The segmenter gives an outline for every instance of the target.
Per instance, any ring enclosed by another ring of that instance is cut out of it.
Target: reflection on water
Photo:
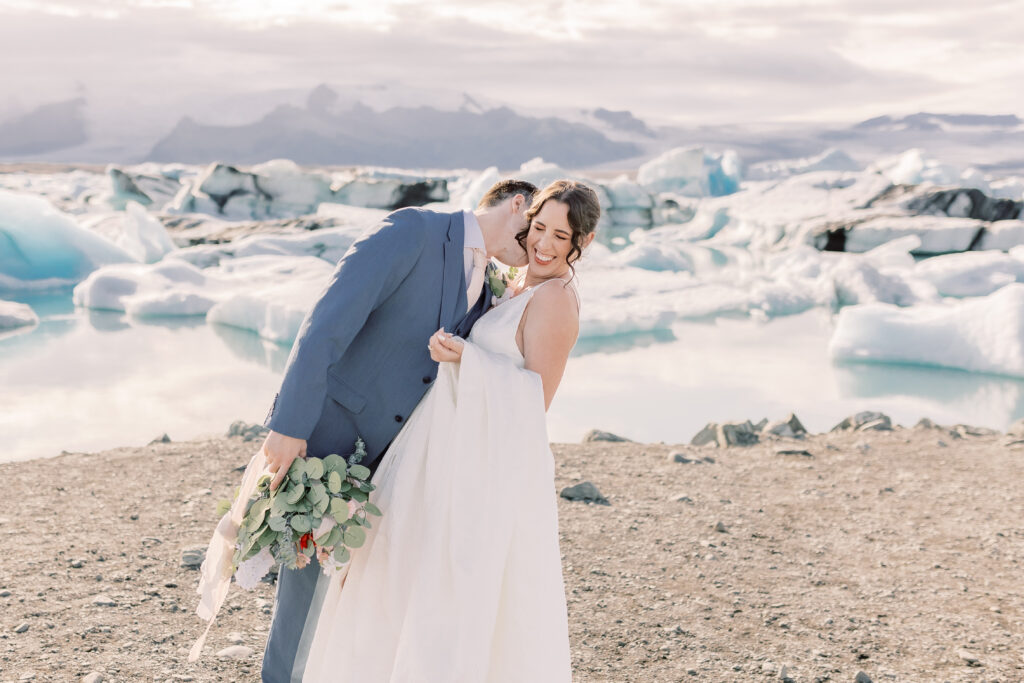
[[[674,333],[670,330],[655,330],[609,336],[585,338],[578,341],[572,352],[573,357],[583,356],[594,353],[610,353],[621,352],[676,341]]]
[[[239,358],[269,369],[277,374],[283,374],[290,351],[290,347],[286,346],[263,339],[251,331],[221,324],[212,324],[212,329],[218,338]]]
[[[978,424],[991,424],[1003,429],[1020,416],[1024,416],[1024,380],[1013,378],[975,373],[946,368],[874,363],[836,362],[833,370],[842,394],[867,398],[885,398],[893,396],[901,396],[936,405],[935,414],[929,416],[938,421],[953,422],[968,421],[964,416],[973,414]],[[943,420],[939,418],[940,413],[949,416]]]
[[[880,409],[901,424],[911,425],[924,415],[945,424],[961,422],[1003,429],[1024,414],[1024,381],[935,368],[862,364],[833,364],[826,355],[832,320],[826,312],[814,311],[765,323],[734,319],[682,324],[668,330],[580,340],[549,414],[549,435],[555,441],[576,441],[590,428],[606,429],[640,441],[687,442],[706,422],[783,417],[792,409],[811,431],[826,431],[851,412]],[[18,459],[54,455],[65,449],[75,451],[144,444],[166,432],[175,440],[223,432],[234,419],[261,423],[279,383],[290,350],[245,330],[206,323],[202,317],[136,319],[117,312],[76,310],[68,293],[27,295],[17,299],[33,306],[42,319],[37,328],[0,340],[0,431],[4,446],[0,459]]]

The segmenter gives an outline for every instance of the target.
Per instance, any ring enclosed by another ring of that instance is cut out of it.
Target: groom
[[[368,456],[363,464],[375,471],[381,456],[437,375],[437,364],[430,359],[426,341],[439,327],[465,338],[476,321],[490,306],[483,272],[489,256],[508,265],[524,266],[527,258],[515,235],[527,225],[525,214],[538,188],[525,181],[505,180],[491,187],[474,211],[447,213],[411,208],[394,211],[349,249],[302,325],[290,355],[281,387],[265,424],[271,431],[263,444],[276,489],[296,457],[351,454],[357,437],[364,439]],[[281,569],[271,627],[262,667],[263,683],[300,682],[326,584],[315,560],[302,570]]]

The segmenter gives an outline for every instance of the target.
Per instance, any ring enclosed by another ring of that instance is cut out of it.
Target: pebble
[[[84,561],[80,559],[75,559],[70,562],[70,568],[81,569],[84,565]]]
[[[159,443],[171,443],[171,439],[167,433],[166,433],[161,436],[157,438],[152,440],[148,445],[153,445]]]
[[[591,429],[583,438],[583,442],[631,442],[631,440],[603,430]]]
[[[94,597],[92,601],[92,605],[99,606],[112,607],[117,606],[117,603],[110,597],[104,594],[99,594]]]
[[[684,453],[676,451],[669,454],[668,461],[682,464],[701,463],[701,460],[691,459],[687,457]]]
[[[219,651],[216,657],[223,659],[245,659],[249,657],[253,654],[253,649],[249,647],[241,645],[233,645]]]
[[[675,502],[679,502],[688,503],[692,504],[694,502],[692,498],[684,494],[677,494],[670,497],[670,501]]]
[[[239,632],[232,632],[227,635],[227,640],[234,644],[240,644],[244,642],[244,635]]]
[[[782,666],[779,671],[778,675],[779,679],[787,683],[792,683],[794,679],[790,675],[787,666]]]
[[[603,505],[610,505],[609,501],[604,497],[593,483],[588,481],[584,481],[576,485],[562,489],[560,496],[565,499]]]
[[[9,597],[11,596],[11,592],[8,590],[4,590],[0,591],[0,598],[4,598]]]
[[[964,649],[960,649],[956,651],[957,656],[969,666],[974,667],[979,667],[983,665],[978,656]]]
[[[14,628],[14,632],[19,634],[29,631],[30,626],[27,622],[23,622]]]
[[[805,449],[787,449],[783,448],[775,451],[775,455],[795,455],[807,457],[813,457],[812,453]]]
[[[854,679],[854,683],[873,683],[871,678],[863,671],[858,671]]]
[[[193,546],[182,550],[180,566],[183,568],[196,570],[200,568],[205,557],[207,546]]]
[[[104,675],[100,672],[92,672],[85,676],[81,679],[81,683],[101,683],[105,680]]]
[[[714,526],[714,531],[722,533],[727,533],[728,530],[722,521],[717,521]]]

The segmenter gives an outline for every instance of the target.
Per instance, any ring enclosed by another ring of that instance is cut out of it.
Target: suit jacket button
[[[422,378],[423,383],[425,384],[429,384],[432,382],[432,378],[428,376],[426,376]]]
[[[403,417],[400,415],[396,415],[394,419],[395,419],[395,421],[400,423],[403,421]]]

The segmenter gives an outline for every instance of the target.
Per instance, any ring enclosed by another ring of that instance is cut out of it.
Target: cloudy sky
[[[414,1],[235,0],[0,0],[0,112],[80,94],[113,101],[120,97],[157,102],[167,98],[228,96],[240,92],[282,88],[310,88],[320,83],[350,84],[401,82],[425,88],[453,88],[529,108],[604,107],[628,110],[656,122],[697,123],[818,120],[852,121],[884,113],[902,114],[920,111],[1024,114],[1024,59],[1020,55],[1024,18],[1021,0],[646,0],[520,0],[514,4],[478,0]]]

